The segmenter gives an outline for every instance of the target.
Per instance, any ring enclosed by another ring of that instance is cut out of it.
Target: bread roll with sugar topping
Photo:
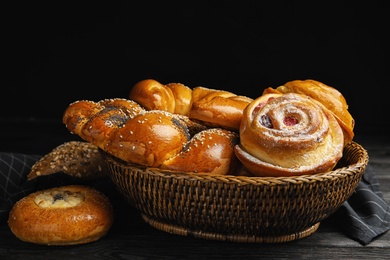
[[[308,79],[306,80],[295,80],[287,82],[280,86],[275,89],[271,88],[268,88],[263,91],[263,94],[272,93],[294,93],[303,94],[309,96],[314,99],[318,101],[330,110],[339,123],[343,130],[344,136],[344,146],[351,142],[354,136],[354,130],[355,122],[348,110],[348,105],[343,95],[336,89],[321,82],[314,80]]]
[[[235,146],[236,155],[245,167],[255,176],[288,176],[319,173],[331,170],[342,156],[344,139],[342,129],[333,114],[319,102],[309,96],[293,93],[282,94],[278,93],[261,95],[245,109],[240,128],[240,144]]]

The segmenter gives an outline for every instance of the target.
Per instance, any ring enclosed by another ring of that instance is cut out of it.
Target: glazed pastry
[[[141,81],[134,85],[129,94],[129,98],[139,104],[147,110],[161,110],[177,114],[188,116],[191,120],[196,121],[204,125],[211,127],[219,127],[231,130],[238,130],[243,110],[253,99],[244,96],[240,96],[230,92],[202,87],[196,87],[192,89],[180,83],[174,83],[164,84],[152,79],[147,79]]]
[[[174,171],[189,172],[195,172],[199,174],[210,173],[219,175],[236,174],[238,161],[234,155],[234,147],[239,141],[237,133],[221,128],[211,128],[200,132],[193,136],[181,151],[174,156],[164,161],[160,167],[162,169],[166,169]]]
[[[212,127],[220,127],[231,130],[238,130],[239,128],[244,108],[253,101],[252,99],[244,96],[239,96],[230,92],[226,91],[212,89],[201,87],[195,87],[193,90],[192,101],[189,116],[192,120],[195,120]]]
[[[103,150],[125,161],[150,167],[159,167],[164,161],[180,152],[184,146],[190,139],[190,135],[186,124],[182,121],[174,114],[159,110],[153,110],[139,114],[131,120],[127,121],[124,126],[107,137],[102,146]]]
[[[74,113],[84,120],[78,120],[77,124],[65,125],[69,130],[102,149],[104,151],[126,162],[148,167],[169,169],[176,171],[215,174],[230,174],[237,163],[237,159],[234,153],[234,147],[238,139],[238,134],[228,130],[208,130],[204,125],[194,122],[184,115],[175,114],[160,110],[144,110],[131,117],[121,120],[121,124],[116,127],[105,128],[101,127],[103,120],[99,118],[106,115],[99,110],[92,106],[80,116],[80,110],[74,109],[78,104],[83,107],[85,102],[91,105],[91,101],[73,102],[64,114],[63,122],[67,122],[74,117]],[[188,167],[192,159],[201,157],[205,160],[201,163],[197,162],[192,169]],[[122,115],[121,110],[111,109],[109,114],[115,118],[115,114]],[[99,102],[95,102],[96,107],[100,106]],[[91,129],[99,129],[99,131],[91,131]],[[98,137],[94,137],[95,132]],[[200,155],[210,155],[210,157]]]
[[[129,99],[134,101],[141,105],[147,110],[161,110],[166,111],[172,113],[188,116],[192,97],[192,90],[188,87],[183,84],[179,83],[175,83],[163,84],[155,80],[151,79],[147,79],[139,82],[134,85],[131,89],[129,95]]]
[[[354,128],[355,122],[348,110],[348,106],[346,101],[343,95],[336,89],[318,81],[309,79],[307,80],[296,80],[290,81],[280,86],[275,89],[271,88],[268,88],[263,91],[263,94],[272,93],[295,93],[307,95],[323,104],[327,108],[331,111],[339,123],[343,130],[344,134],[344,145],[347,145],[353,139],[354,135]]]
[[[144,110],[139,104],[131,100],[118,98],[114,99],[105,99],[98,102],[95,102],[87,100],[82,100],[74,102],[68,106],[63,115],[63,122],[67,127],[70,132],[79,135],[85,140],[99,147],[101,147],[102,142],[106,139],[110,132],[121,127],[130,119]]]
[[[237,156],[244,166],[255,176],[287,176],[318,173],[331,170],[342,156],[344,139],[342,129],[331,112],[319,102],[309,96],[293,93],[282,94],[275,93],[261,95],[245,108],[240,128],[240,144],[236,145],[235,150]]]
[[[114,219],[113,212],[113,208],[109,198],[99,191],[87,186],[79,185],[69,185],[35,192],[28,195],[15,203],[11,210],[9,215],[8,224],[13,234],[22,241],[38,244],[47,245],[58,245],[63,246],[89,243],[97,240],[106,235],[112,225]]]

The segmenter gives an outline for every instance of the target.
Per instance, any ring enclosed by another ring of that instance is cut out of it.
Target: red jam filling
[[[298,124],[298,120],[294,117],[286,117],[285,119],[284,117],[283,123],[287,126],[293,126],[297,124]]]

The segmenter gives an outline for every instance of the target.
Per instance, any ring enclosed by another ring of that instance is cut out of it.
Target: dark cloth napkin
[[[384,199],[380,189],[379,184],[371,165],[368,164],[361,180],[352,196],[331,216],[339,225],[346,235],[359,242],[364,245],[369,244],[372,240],[388,231],[390,228],[390,206]]]
[[[372,167],[368,165],[361,181],[353,194],[331,217],[348,237],[359,242],[363,245],[367,245],[377,237],[387,232],[390,228],[390,206],[384,199],[382,194],[379,188],[379,184],[373,171]],[[39,155],[30,155],[15,153],[0,153],[0,221],[6,221],[10,210],[15,202],[34,191],[41,189],[70,184],[76,181],[72,178],[64,174],[54,174],[37,178],[27,181],[26,177],[30,169],[35,162],[42,157]]]

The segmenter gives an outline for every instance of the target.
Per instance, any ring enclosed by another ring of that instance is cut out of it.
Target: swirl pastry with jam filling
[[[235,152],[238,158],[251,173],[257,176],[288,176],[319,173],[331,170],[342,156],[343,146],[343,132],[339,124],[331,112],[320,103],[309,96],[293,93],[281,94],[277,92],[260,96],[247,106],[244,112],[240,127],[240,144],[235,146]]]

